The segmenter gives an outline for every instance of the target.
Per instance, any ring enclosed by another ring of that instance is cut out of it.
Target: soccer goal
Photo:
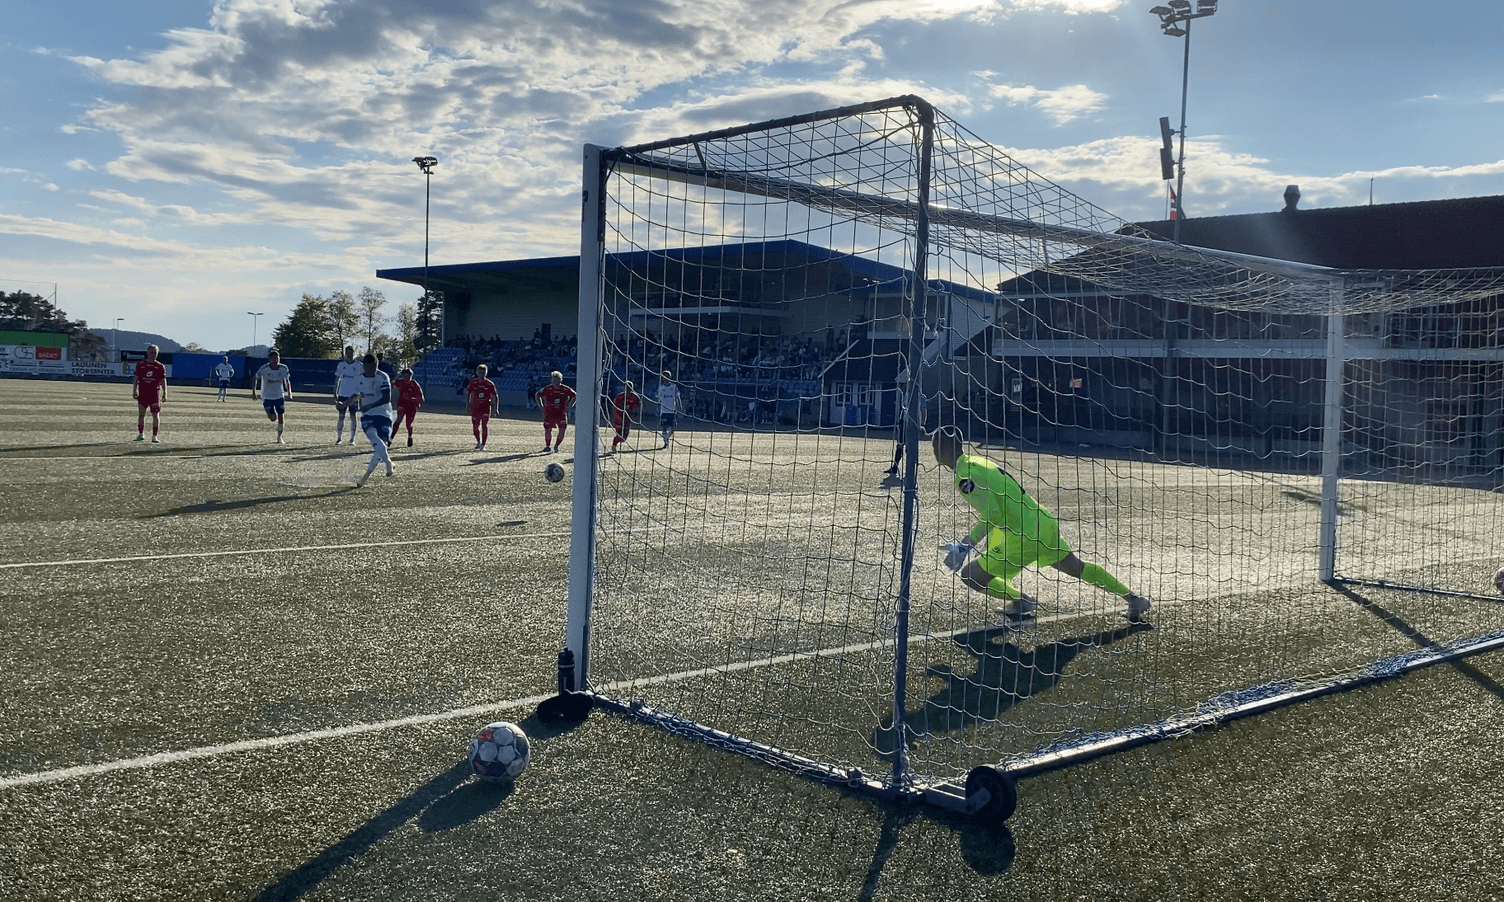
[[[899,98],[632,147],[584,150],[579,388],[569,613],[560,689],[681,735],[827,782],[999,818],[1013,810],[1013,781],[1021,776],[1445,658],[1504,645],[1504,605],[1493,585],[1504,533],[1504,332],[1498,271],[1350,272],[1160,242],[1034,173],[915,97]],[[977,516],[928,443],[937,430],[998,465],[1059,522],[1060,538],[1091,568],[1081,580],[1056,567],[1026,567],[1015,585],[1038,605],[1024,617],[946,566],[946,546],[971,531]],[[1152,599],[1152,611],[1132,622],[1116,586]]]

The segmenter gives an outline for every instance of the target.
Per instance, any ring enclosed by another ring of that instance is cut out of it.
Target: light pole
[[[424,268],[424,297],[419,312],[419,334],[426,345],[427,341],[432,300],[429,287],[429,223],[431,175],[438,162],[433,155],[413,157],[413,161],[425,175],[425,245]]]
[[[1153,7],[1150,12],[1159,17],[1162,30],[1165,35],[1173,37],[1184,37],[1184,51],[1181,110],[1174,207],[1173,242],[1180,243],[1180,221],[1184,218],[1183,203],[1183,193],[1190,36],[1190,24],[1192,20],[1213,15],[1217,9],[1217,0],[1197,0],[1194,12],[1190,0],[1168,0],[1168,5]]]
[[[118,329],[121,322],[123,322],[123,317],[117,317],[114,321],[114,325],[112,331],[112,338],[111,349],[115,356],[116,361],[119,361],[118,336]]]
[[[248,310],[247,314],[253,317],[253,341],[251,347],[247,349],[249,351],[254,349],[257,343],[257,328],[259,324],[259,317],[264,314],[261,312],[249,312]]]

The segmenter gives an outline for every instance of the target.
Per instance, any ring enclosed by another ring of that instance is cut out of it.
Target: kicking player
[[[353,346],[345,346],[343,354],[343,358],[336,364],[333,389],[335,405],[338,413],[335,444],[339,444],[342,439],[347,410],[350,418],[350,427],[349,444],[353,446],[357,431],[356,412],[350,405],[350,398],[354,381],[362,376],[363,370],[361,363],[355,361],[355,350]]]
[[[937,464],[954,471],[956,487],[981,519],[967,535],[947,548],[946,564],[970,589],[1011,601],[1001,612],[1012,618],[1026,616],[1036,608],[1036,602],[1013,585],[1013,581],[1029,565],[1050,566],[1125,599],[1129,621],[1138,623],[1151,606],[1150,600],[1134,593],[1101,566],[1083,562],[1060,536],[1058,520],[1030,496],[1003,468],[981,456],[963,454],[963,441],[951,426],[938,431],[931,442]],[[985,537],[986,548],[976,560],[967,560],[974,546]]]
[[[619,445],[626,441],[629,436],[632,425],[640,422],[641,396],[636,393],[632,382],[627,381],[611,403],[611,416],[615,434],[611,448],[612,453],[617,451]]]
[[[276,423],[276,442],[283,445],[285,403],[292,395],[290,369],[280,364],[280,354],[275,348],[268,351],[268,363],[259,368],[253,379],[252,396],[255,400],[259,386],[262,403],[269,420]]]
[[[677,413],[681,403],[682,395],[679,388],[672,380],[672,372],[666,369],[660,373],[661,380],[657,398],[660,408],[660,433],[663,443],[663,448],[668,448],[675,429]]]
[[[568,423],[568,412],[577,401],[576,391],[563,383],[563,374],[557,370],[550,373],[551,383],[537,392],[536,399],[539,407],[542,411],[545,436],[545,445],[541,453],[558,453],[564,439]],[[554,428],[558,428],[558,435],[556,440],[552,437]]]
[[[152,443],[159,443],[159,414],[165,398],[166,377],[165,366],[157,360],[159,349],[156,344],[148,345],[145,360],[136,363],[133,381],[133,398],[138,402],[138,434],[134,441],[144,442],[145,415],[149,409],[152,417]]]
[[[363,486],[378,466],[384,464],[387,477],[394,475],[394,469],[388,451],[392,428],[392,383],[387,374],[378,370],[379,359],[372,353],[367,353],[362,360],[362,374],[349,381],[350,397],[357,401],[351,405],[352,421],[354,413],[358,409],[362,428],[373,449],[367,470],[357,482],[357,486]]]
[[[234,366],[229,362],[229,355],[224,355],[221,362],[214,368],[213,373],[218,381],[218,392],[217,401],[225,402],[230,383],[235,374]]]
[[[488,368],[486,364],[481,364],[476,367],[476,375],[469,383],[466,390],[469,411],[476,440],[475,450],[485,450],[485,445],[488,438],[488,421],[494,413],[499,416],[498,401],[498,393],[495,385],[487,378]]]
[[[392,430],[393,441],[405,419],[407,429],[407,447],[413,446],[413,423],[418,409],[424,402],[424,395],[420,386],[412,377],[413,371],[409,368],[403,368],[398,379],[392,383],[398,395],[394,407],[396,415]]]

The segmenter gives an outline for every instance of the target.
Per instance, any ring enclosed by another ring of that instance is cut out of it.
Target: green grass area
[[[1497,892],[1497,831],[1504,804],[1496,763],[1504,746],[1504,654],[1488,654],[1023,781],[1019,811],[1005,828],[853,796],[600,712],[573,728],[539,723],[531,700],[549,691],[564,630],[570,482],[546,483],[541,443],[536,420],[496,421],[487,451],[475,451],[466,418],[420,413],[416,446],[396,449],[397,476],[354,488],[366,449],[333,446],[334,409],[323,398],[290,404],[286,446],[275,445],[258,403],[173,386],[160,445],[137,445],[128,385],[0,381],[0,837],[0,899],[1274,899],[1489,898]],[[1501,613],[1465,599],[1311,588],[1283,556],[1310,554],[1285,517],[1313,518],[1309,480],[1215,476],[1163,475],[1129,463],[1111,486],[1056,459],[1030,463],[1073,533],[1079,547],[1156,587],[1156,628],[1129,631],[1102,594],[1035,577],[1048,614],[1023,632],[978,637],[1019,654],[1069,654],[1069,676],[1003,703],[997,662],[939,634],[975,625],[978,612],[933,564],[937,520],[928,521],[918,616],[938,637],[915,645],[913,710],[987,712],[1005,752],[1009,730],[1055,728],[1073,701],[1103,722],[1192,703],[1226,679],[1259,679],[1284,660],[1357,662],[1495,624]],[[689,429],[671,456],[648,450],[605,463],[622,486],[655,487],[615,525],[662,574],[630,609],[605,608],[602,641],[620,668],[662,673],[704,661],[707,634],[759,656],[881,633],[881,617],[852,620],[859,592],[829,608],[787,607],[789,582],[781,574],[742,574],[738,604],[697,602],[711,551],[666,558],[690,494],[713,499],[744,525],[732,553],[792,559],[790,534],[820,517],[893,509],[897,495],[876,487],[887,450],[827,439],[697,433]],[[883,696],[859,685],[890,651],[838,660],[802,660],[673,688],[670,700],[755,725],[769,706],[795,704],[801,720],[834,725],[830,747],[867,755]],[[531,769],[509,790],[469,781],[462,762],[469,735],[491,718],[519,721],[535,741]],[[1198,582],[1183,575],[1227,556],[1239,530],[1270,550],[1267,570]],[[917,752],[943,771],[958,757],[949,724]],[[890,540],[876,528],[849,543],[857,563]],[[833,487],[828,501],[792,491],[812,480]],[[1141,511],[1127,521],[1085,512],[1127,505]],[[1192,514],[1173,526],[1153,514],[1168,505]],[[796,741],[807,728],[785,720],[777,737]],[[947,673],[982,673],[973,684],[947,682]]]

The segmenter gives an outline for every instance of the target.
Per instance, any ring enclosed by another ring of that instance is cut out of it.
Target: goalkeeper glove
[[[947,553],[945,559],[946,566],[954,572],[958,572],[964,565],[973,547],[973,543],[968,539],[963,539],[947,546]]]

